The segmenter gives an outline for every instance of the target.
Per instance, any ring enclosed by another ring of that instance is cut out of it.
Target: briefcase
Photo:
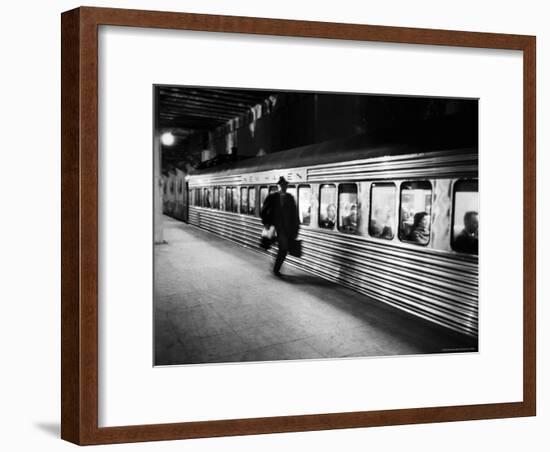
[[[292,240],[290,244],[289,250],[289,254],[292,256],[300,258],[301,256],[302,258],[302,241],[300,240]]]
[[[276,238],[276,232],[274,226],[264,226],[264,227],[261,233],[260,241],[259,246],[265,250],[266,251],[270,249],[272,245]]]

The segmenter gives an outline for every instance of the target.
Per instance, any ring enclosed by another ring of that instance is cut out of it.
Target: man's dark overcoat
[[[284,235],[291,239],[295,239],[298,233],[299,227],[299,221],[296,203],[293,196],[288,193],[275,192],[268,195],[264,202],[261,212],[262,224],[269,226],[274,225],[278,235]]]

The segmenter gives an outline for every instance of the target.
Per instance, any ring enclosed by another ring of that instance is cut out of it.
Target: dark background
[[[176,138],[174,145],[162,147],[162,172],[178,168],[186,172],[197,166],[211,166],[223,161],[263,155],[315,143],[345,138],[360,134],[377,135],[381,140],[409,144],[425,144],[433,148],[439,146],[462,146],[477,145],[478,121],[477,100],[354,94],[316,93],[210,88],[158,86],[156,90],[157,98],[157,125],[160,133],[171,132]]]

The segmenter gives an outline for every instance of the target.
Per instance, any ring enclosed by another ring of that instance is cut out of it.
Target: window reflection
[[[287,187],[287,193],[291,194],[296,202],[297,191],[296,187],[293,185],[291,185]]]
[[[225,205],[225,210],[229,212],[232,211],[232,191],[231,187],[227,187],[226,189],[226,193],[225,200],[226,198]]]
[[[221,210],[225,210],[225,187],[219,187],[219,209]]]
[[[211,207],[212,195],[211,191],[209,188],[205,188],[204,191],[204,207],[210,208]]]
[[[359,215],[358,216],[357,189],[357,184],[339,184],[338,224],[338,228],[341,232],[350,233],[356,233],[357,231]]]
[[[425,181],[419,182],[407,182],[402,184],[401,189],[400,220],[399,238],[403,241],[424,245],[428,244],[430,239],[431,216],[431,204],[432,190],[430,182]]]
[[[240,212],[244,214],[248,213],[248,191],[247,187],[241,187],[240,192],[241,196],[240,197]]]
[[[369,225],[369,235],[373,237],[389,240],[393,239],[395,227],[395,214],[396,192],[395,184],[391,183],[376,183],[371,186],[370,218]]]
[[[319,227],[327,229],[334,229],[336,222],[336,216],[337,212],[336,205],[336,188],[334,184],[323,184],[320,188],[319,217]]]
[[[455,251],[472,254],[478,254],[479,205],[478,181],[467,181],[463,180],[455,182],[454,193],[454,197],[452,241],[452,247]]]
[[[216,186],[213,190],[213,208],[215,208],[215,209],[219,208],[219,188],[217,187]]]
[[[196,205],[202,207],[202,189],[198,188],[196,190],[197,199],[196,197]]]
[[[300,185],[298,189],[298,200],[299,220],[302,225],[310,225],[311,217],[311,187],[308,185]]]
[[[236,187],[232,187],[231,190],[232,199],[231,206],[231,211],[235,213],[238,213],[239,205],[239,195],[238,188]]]
[[[253,187],[249,187],[248,192],[248,214],[253,215],[255,215],[256,205],[256,195],[255,188]]]

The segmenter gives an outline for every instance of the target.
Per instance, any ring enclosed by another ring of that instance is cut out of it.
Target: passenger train
[[[476,147],[453,149],[442,148],[432,149],[403,145],[374,145],[360,136],[347,140],[311,145],[196,171],[186,177],[181,171],[166,178],[165,193],[170,205],[165,204],[165,210],[180,219],[244,246],[258,250],[262,225],[259,215],[262,204],[269,192],[277,190],[276,181],[283,175],[290,183],[288,190],[296,199],[301,224],[299,237],[303,242],[302,258],[287,257],[287,263],[360,292],[372,298],[472,338],[478,336],[478,152]]]

